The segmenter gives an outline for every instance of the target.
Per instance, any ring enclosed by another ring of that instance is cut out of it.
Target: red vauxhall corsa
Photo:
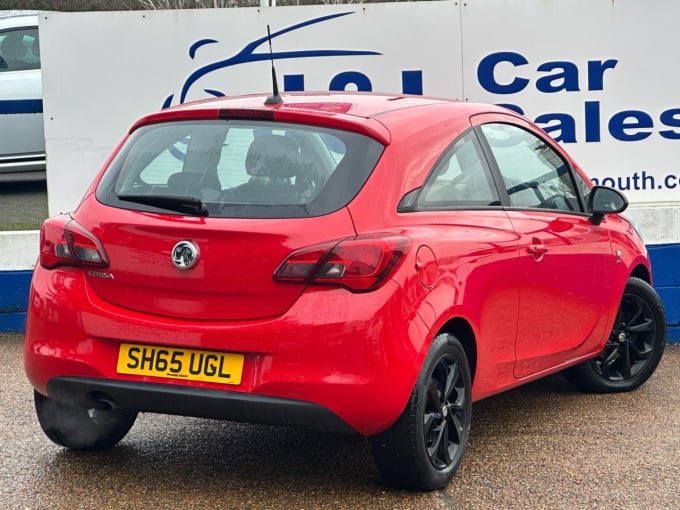
[[[472,402],[561,370],[581,390],[600,392],[629,391],[644,383],[656,369],[665,345],[665,316],[653,287],[645,247],[631,224],[619,215],[628,204],[619,191],[592,185],[572,159],[545,133],[524,118],[499,107],[423,97],[352,93],[289,93],[278,104],[258,95],[195,102],[146,116],[133,125],[74,212],[48,219],[41,229],[40,258],[33,277],[25,339],[25,368],[34,389],[37,415],[44,432],[54,443],[80,451],[111,448],[125,436],[140,411],[309,427],[368,436],[381,477],[390,485],[425,490],[444,487],[459,466],[469,437]]]

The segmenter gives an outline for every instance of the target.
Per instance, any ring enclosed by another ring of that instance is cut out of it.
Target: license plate
[[[182,349],[166,347],[129,344],[121,344],[119,351],[117,366],[117,373],[196,381],[200,381],[236,385],[240,384],[245,356],[241,354],[202,350]]]

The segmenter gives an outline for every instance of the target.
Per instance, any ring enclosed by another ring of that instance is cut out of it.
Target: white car
[[[41,71],[37,15],[12,15],[3,17],[0,12],[0,178],[45,179],[45,148],[42,105]]]

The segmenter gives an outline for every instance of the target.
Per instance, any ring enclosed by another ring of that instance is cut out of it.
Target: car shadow
[[[67,474],[75,484],[92,484],[93,472],[131,491],[159,491],[170,497],[182,499],[184,493],[233,495],[235,490],[259,495],[278,487],[300,496],[311,487],[320,492],[349,491],[365,494],[380,493],[385,490],[373,461],[367,439],[356,436],[343,436],[300,428],[245,424],[215,420],[142,414],[128,436],[116,447],[107,451],[88,453],[60,450],[50,458],[45,484],[52,478],[55,484]],[[536,422],[540,428],[549,417],[559,420],[564,407],[585,396],[574,391],[568,383],[557,376],[542,380],[474,404],[471,444],[482,443],[485,439],[531,433],[531,423]],[[175,494],[174,486],[181,480],[182,493]]]

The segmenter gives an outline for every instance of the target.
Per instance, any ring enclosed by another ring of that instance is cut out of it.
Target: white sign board
[[[44,83],[44,110],[48,164],[49,212],[72,210],[116,143],[139,116],[166,106],[213,96],[272,91],[267,26],[271,26],[272,44],[280,86],[286,90],[368,90],[433,94],[454,97],[462,96],[460,21],[458,8],[452,2],[431,2],[420,4],[375,4],[363,6],[303,7],[98,13],[52,13],[41,16],[40,25]],[[424,59],[422,47],[430,48],[438,57]]]
[[[414,93],[512,105],[537,122],[564,145],[597,182],[622,189],[636,206],[678,203],[680,186],[680,100],[676,89],[680,73],[674,39],[680,14],[680,3],[668,1],[602,0],[523,1],[472,0],[438,2],[203,10],[84,13],[47,13],[40,20],[50,213],[72,210],[122,134],[139,116],[162,107],[201,98],[271,90],[267,25],[271,26],[273,50],[281,87],[285,90],[367,90]]]
[[[679,61],[674,37],[680,17],[680,2],[620,0],[567,0],[557,1],[525,0],[521,2],[484,1],[472,0],[462,11],[463,35],[464,87],[466,98],[515,106],[532,120],[536,121],[564,146],[598,183],[622,189],[636,204],[680,201],[680,163],[677,156],[680,145],[680,99],[678,95]]]

